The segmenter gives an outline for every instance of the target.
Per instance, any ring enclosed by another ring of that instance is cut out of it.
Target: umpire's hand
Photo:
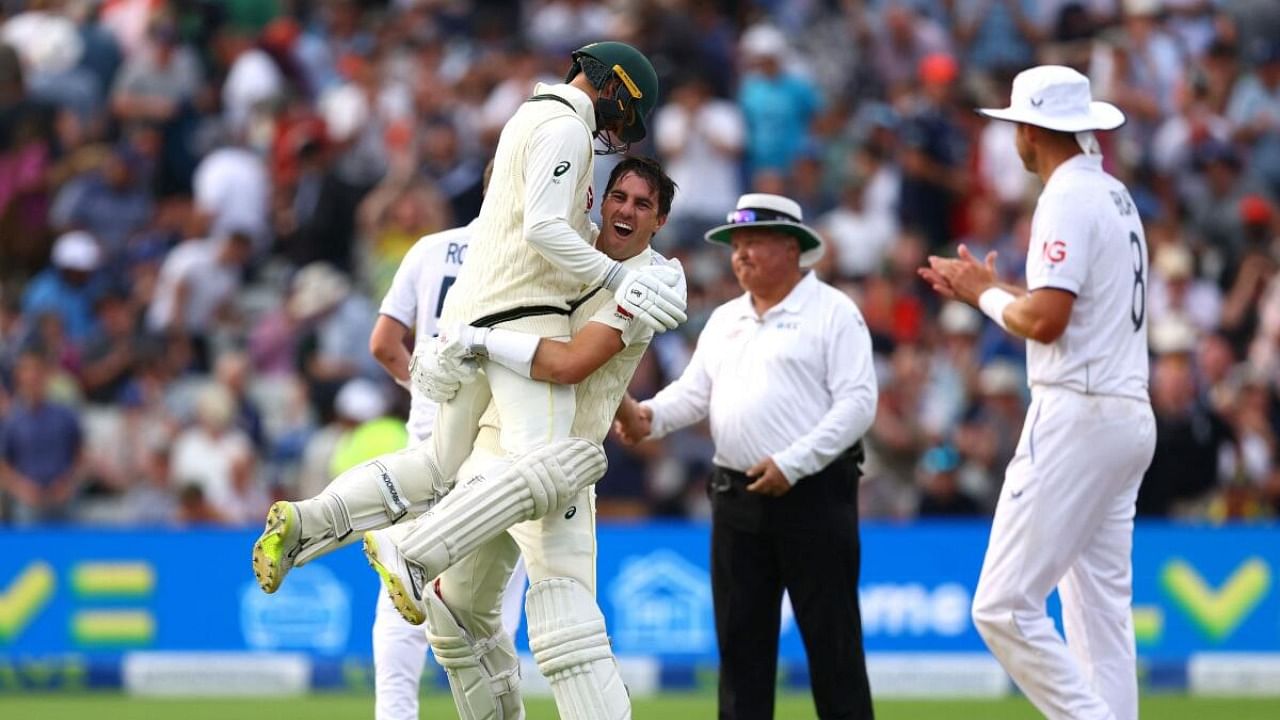
[[[646,439],[651,433],[653,413],[650,408],[642,406],[628,394],[623,399],[615,415],[614,434],[624,445],[633,446]]]
[[[767,457],[746,471],[746,476],[756,479],[745,487],[747,491],[775,497],[783,495],[793,487],[771,457]]]

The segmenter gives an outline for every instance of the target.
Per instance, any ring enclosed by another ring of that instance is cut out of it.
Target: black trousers
[[[712,571],[713,597],[720,659],[719,716],[721,720],[773,719],[774,714],[781,598],[788,591],[806,651],[814,700],[820,720],[871,720],[873,713],[865,662],[857,588],[860,566],[857,501],[858,464],[846,455],[815,475],[800,480],[786,495],[776,498],[746,492],[747,478],[735,471],[717,467],[709,490],[712,500]]]

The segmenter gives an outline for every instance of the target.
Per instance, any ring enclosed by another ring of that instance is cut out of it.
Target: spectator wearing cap
[[[951,301],[944,304],[938,316],[938,326],[941,338],[930,359],[927,383],[924,389],[920,417],[921,426],[933,437],[945,437],[960,421],[969,404],[971,394],[976,391],[979,371],[978,341],[983,325],[982,316],[974,309],[962,303]]]
[[[345,382],[357,376],[381,377],[382,369],[366,348],[377,317],[376,310],[365,297],[355,292],[347,276],[326,263],[318,262],[307,265],[297,273],[288,309],[290,315],[301,320],[304,328],[300,338],[298,360],[308,385],[313,403],[318,408],[328,406],[327,398],[332,397]]]
[[[810,81],[784,68],[790,46],[781,31],[769,25],[756,25],[743,34],[740,50],[746,70],[737,95],[746,126],[746,158],[749,176],[766,171],[786,173],[810,137],[809,125],[822,108],[823,100],[815,86]]]
[[[331,408],[326,408],[327,421],[308,440],[303,450],[301,464],[292,492],[293,496],[299,498],[316,497],[338,473],[333,473],[339,448],[344,446],[345,440],[359,427],[382,416],[387,412],[388,398],[374,381],[362,378],[356,378],[345,383],[334,397]],[[399,447],[405,447],[403,441]]]
[[[1264,42],[1255,58],[1256,64],[1253,71],[1237,82],[1229,99],[1226,114],[1236,128],[1233,138],[1251,148],[1249,153],[1255,172],[1267,183],[1272,194],[1280,196],[1280,38],[1271,37]]]
[[[101,284],[95,275],[102,262],[102,251],[94,237],[84,231],[73,231],[60,236],[54,244],[51,261],[53,266],[42,271],[31,280],[24,293],[22,303],[23,314],[30,319],[48,311],[57,315],[65,332],[74,343],[82,343],[92,335],[97,326],[94,314],[94,303],[100,292]]]
[[[919,517],[968,517],[982,514],[981,506],[960,487],[959,476],[961,457],[954,447],[947,445],[938,445],[925,452],[920,462],[919,473],[922,492],[917,513]]]
[[[1168,316],[1178,316],[1190,322],[1200,332],[1210,332],[1216,329],[1221,321],[1222,292],[1212,283],[1196,277],[1194,256],[1186,246],[1181,244],[1169,244],[1159,248],[1156,252],[1152,263],[1151,282],[1149,293],[1149,316],[1153,325]]]
[[[79,485],[84,464],[83,435],[79,419],[71,408],[50,401],[47,394],[52,363],[36,349],[28,349],[19,354],[13,374],[13,403],[0,424],[0,495],[9,505],[4,515],[18,523],[69,520],[72,500]]]
[[[870,336],[859,311],[848,296],[819,280],[809,269],[824,251],[819,235],[803,223],[799,205],[789,198],[764,194],[743,195],[726,223],[707,232],[706,240],[733,247],[732,267],[745,293],[714,310],[701,334],[692,358],[681,377],[644,404],[626,398],[619,412],[619,435],[628,442],[660,437],[709,417],[717,465],[710,486],[712,509],[712,584],[720,660],[719,718],[773,718],[781,598],[788,591],[805,644],[817,714],[830,718],[872,718],[872,708],[863,652],[857,587],[860,564],[857,503],[862,439],[875,417],[877,395]]]
[[[915,227],[924,237],[931,251],[945,247],[952,238],[950,228],[954,203],[967,188],[967,157],[969,149],[962,129],[953,117],[952,91],[959,71],[954,58],[947,54],[935,53],[922,58],[918,67],[920,90],[911,109],[905,118],[901,134],[902,152],[902,182],[899,212],[904,225]]]

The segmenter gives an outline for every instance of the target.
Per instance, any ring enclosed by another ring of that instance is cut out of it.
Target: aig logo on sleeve
[[[1042,248],[1043,258],[1048,264],[1056,264],[1065,260],[1067,254],[1065,242],[1058,240],[1045,243]]]

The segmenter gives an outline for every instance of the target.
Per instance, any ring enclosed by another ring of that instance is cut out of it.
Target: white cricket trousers
[[[409,625],[394,607],[387,592],[379,584],[375,618],[372,633],[375,674],[375,720],[418,720],[420,683],[429,646],[424,626]],[[517,564],[502,593],[501,610],[501,622],[504,630],[513,637],[520,624],[527,575],[522,562]]]
[[[1142,477],[1152,458],[1155,441],[1155,420],[1149,402],[1113,396],[1086,395],[1059,388],[1035,387],[1015,456],[1006,472],[973,605],[973,620],[984,641],[1029,700],[1050,720],[1135,720],[1138,716],[1135,641],[1132,620],[1132,540],[1135,503]],[[1056,585],[1060,594],[1066,640],[1059,635],[1046,611],[1046,600]]]

